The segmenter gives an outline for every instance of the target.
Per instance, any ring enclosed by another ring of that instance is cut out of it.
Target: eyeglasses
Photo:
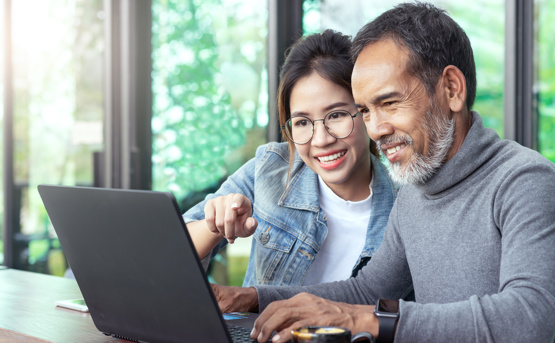
[[[291,118],[281,127],[292,142],[296,144],[306,144],[312,139],[314,132],[314,123],[321,120],[327,132],[332,136],[338,139],[342,139],[348,137],[352,132],[354,128],[354,118],[358,116],[361,112],[357,112],[354,116],[348,112],[343,110],[337,110],[329,113],[322,119],[312,120],[303,116],[298,116]]]

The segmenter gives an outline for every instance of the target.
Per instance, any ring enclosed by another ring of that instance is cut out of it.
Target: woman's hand
[[[205,221],[209,229],[212,233],[226,238],[230,244],[233,244],[236,237],[247,237],[251,235],[255,232],[258,223],[252,216],[252,205],[250,199],[241,194],[230,194],[225,196],[221,196],[210,200],[206,203],[204,210],[205,214]]]

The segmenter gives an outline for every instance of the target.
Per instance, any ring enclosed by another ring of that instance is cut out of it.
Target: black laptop
[[[133,341],[156,342],[217,342],[250,341],[248,335],[252,327],[257,314],[245,313],[232,313],[222,315],[189,235],[175,199],[171,193],[148,191],[40,185],[38,190],[96,327],[104,334]],[[232,333],[239,327],[244,334],[243,338],[232,338]]]

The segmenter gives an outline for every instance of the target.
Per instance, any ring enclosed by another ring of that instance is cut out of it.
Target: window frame
[[[534,68],[535,54],[535,43],[537,35],[534,29],[534,2],[526,0],[506,0],[505,56],[504,119],[504,134],[506,139],[511,139],[531,149],[538,150],[538,123],[539,115],[537,99],[538,94],[534,89],[534,83],[537,78]]]
[[[144,189],[151,189],[152,180],[151,143],[152,93],[151,89],[152,51],[151,41],[152,25],[151,0],[138,1],[128,0],[104,0],[107,17],[106,44],[108,44],[106,90],[106,151],[96,159],[100,177],[95,182],[96,186]],[[506,16],[505,43],[504,136],[532,149],[538,150],[538,125],[539,115],[536,95],[533,85],[536,79],[534,46],[537,35],[535,31],[534,2],[525,0],[507,0],[505,11]],[[284,61],[287,48],[302,34],[303,0],[269,0],[268,66],[269,120],[267,131],[267,141],[282,141],[277,108],[277,95],[280,67]],[[13,264],[14,201],[13,112],[13,77],[11,71],[12,61],[11,20],[12,0],[3,0],[4,55],[3,72],[3,109],[4,113],[3,138],[3,205],[4,211],[2,233],[4,264],[10,268]]]

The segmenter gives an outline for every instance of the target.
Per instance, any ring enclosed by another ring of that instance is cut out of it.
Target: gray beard
[[[408,184],[424,184],[443,164],[453,143],[455,130],[454,119],[448,119],[437,106],[431,105],[435,112],[431,109],[427,111],[424,126],[425,131],[429,133],[429,153],[425,155],[415,151],[408,161],[403,164],[397,162],[391,164],[392,177],[393,181],[401,185]],[[393,142],[401,142],[409,146],[413,146],[413,139],[407,134],[402,136],[390,137],[385,140],[377,142],[378,148],[383,144]]]

